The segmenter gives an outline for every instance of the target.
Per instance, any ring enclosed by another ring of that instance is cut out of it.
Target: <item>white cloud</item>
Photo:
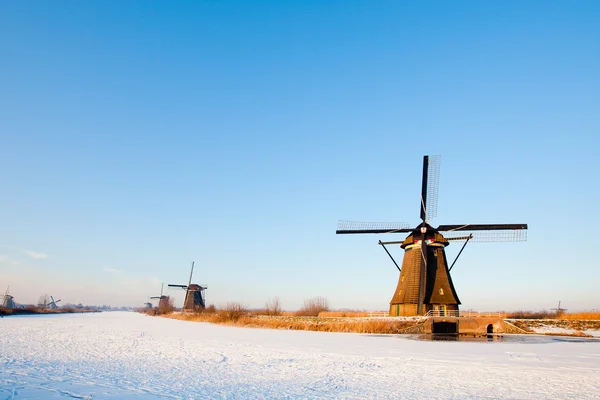
[[[116,273],[120,272],[119,270],[114,268],[108,267],[103,267],[103,269],[107,272],[112,273]]]
[[[22,253],[34,259],[44,259],[49,257],[49,255],[45,253],[35,251],[9,245],[0,245],[0,247]],[[5,256],[4,260],[9,259],[7,258],[9,257]]]
[[[44,259],[48,257],[48,255],[44,253],[36,252],[31,250],[21,249],[21,251],[30,257],[34,259]]]

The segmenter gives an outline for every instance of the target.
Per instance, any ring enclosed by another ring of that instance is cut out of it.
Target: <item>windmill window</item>
[[[402,293],[402,289],[400,289],[399,292],[400,296]]]
[[[445,295],[444,294],[443,288],[440,288],[439,290],[439,294],[441,295]]]
[[[403,276],[405,275],[401,276],[401,282],[404,282],[405,276]]]

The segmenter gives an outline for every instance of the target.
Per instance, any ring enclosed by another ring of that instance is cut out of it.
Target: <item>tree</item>
[[[49,296],[48,294],[43,294],[39,297],[38,304],[38,308],[45,309],[47,308],[50,301]]]
[[[270,316],[279,316],[282,314],[282,310],[280,304],[279,297],[274,297],[273,299],[269,298],[265,306],[265,313]]]

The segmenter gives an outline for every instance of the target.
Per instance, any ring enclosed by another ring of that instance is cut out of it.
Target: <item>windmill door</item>
[[[438,316],[446,316],[446,305],[435,305],[433,306],[435,314]]]

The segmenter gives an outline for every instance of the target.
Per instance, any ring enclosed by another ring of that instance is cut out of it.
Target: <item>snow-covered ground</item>
[[[101,313],[97,314],[12,317],[0,318],[0,398],[12,399],[97,398],[123,399],[138,398],[248,399],[261,398],[356,399],[391,398],[485,399],[489,398],[528,399],[600,399],[600,341],[564,342],[546,338],[544,343],[496,342],[436,342],[411,340],[406,337],[238,328],[152,317],[134,313]]]

